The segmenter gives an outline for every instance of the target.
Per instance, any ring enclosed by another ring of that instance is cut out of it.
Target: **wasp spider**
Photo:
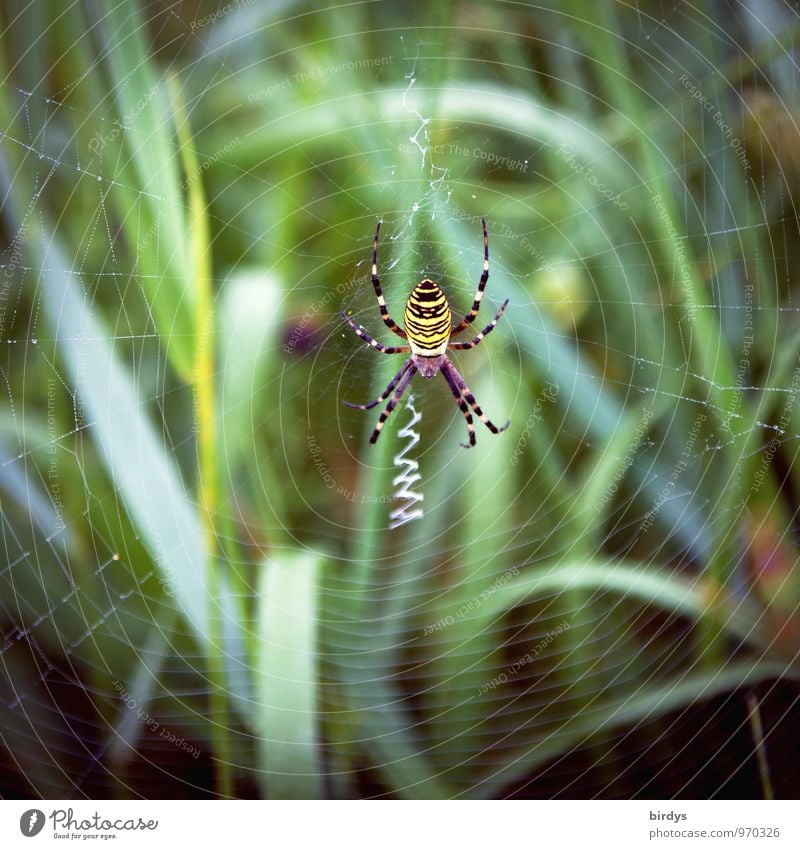
[[[456,327],[451,327],[451,310],[444,294],[437,284],[428,279],[422,280],[414,289],[408,299],[404,315],[404,330],[389,315],[377,272],[377,248],[381,222],[377,224],[372,255],[372,281],[384,324],[395,334],[408,341],[409,345],[390,347],[384,346],[367,334],[363,327],[355,323],[342,311],[342,316],[358,336],[381,353],[411,355],[380,397],[368,404],[360,405],[344,402],[348,406],[363,410],[370,409],[392,396],[381,416],[369,440],[372,445],[376,442],[386,421],[417,371],[425,378],[433,378],[439,371],[443,375],[466,421],[470,443],[461,443],[466,449],[477,443],[471,409],[493,434],[500,433],[508,427],[508,421],[500,428],[494,425],[483,412],[461,376],[446,354],[447,350],[468,350],[480,343],[496,326],[508,303],[507,298],[489,325],[469,342],[451,342],[452,338],[467,328],[476,318],[489,275],[488,237],[485,218],[483,218],[484,260],[483,270],[471,310]]]

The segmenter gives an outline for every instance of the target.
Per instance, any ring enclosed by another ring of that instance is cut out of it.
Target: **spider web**
[[[478,448],[463,453],[464,421],[443,381],[413,381],[422,438],[416,450],[427,516],[394,537],[392,557],[414,563],[433,545],[447,575],[467,552],[447,534],[453,509],[478,488],[486,500],[507,495],[512,522],[488,526],[479,540],[482,557],[509,556],[520,569],[558,560],[545,540],[585,514],[564,510],[564,484],[582,464],[606,452],[619,470],[602,541],[603,553],[696,568],[734,527],[774,523],[773,544],[794,554],[795,518],[777,504],[782,488],[765,486],[758,517],[744,502],[752,483],[740,474],[719,480],[720,457],[733,457],[735,470],[769,450],[787,489],[798,485],[790,471],[799,431],[795,381],[775,386],[773,374],[798,321],[792,286],[798,258],[790,165],[793,140],[774,116],[794,126],[797,108],[780,97],[797,88],[796,13],[776,4],[761,22],[743,5],[728,28],[695,13],[728,62],[749,59],[736,92],[721,89],[732,73],[679,44],[681,28],[693,13],[675,3],[637,8],[638,29],[625,46],[625,58],[665,72],[642,134],[656,139],[673,125],[701,128],[702,145],[669,152],[645,176],[628,165],[624,121],[616,129],[618,146],[598,141],[590,158],[559,152],[553,134],[500,134],[490,119],[445,116],[449,62],[457,55],[465,83],[492,82],[514,93],[532,86],[555,121],[555,89],[569,86],[569,114],[593,116],[611,94],[600,80],[581,87],[526,69],[520,62],[473,64],[463,59],[480,28],[480,13],[458,33],[432,28],[423,38],[398,28],[389,65],[350,67],[365,33],[338,32],[320,70],[303,69],[303,41],[255,60],[280,86],[270,95],[252,86],[253,33],[276,39],[288,29],[289,3],[267,11],[246,8],[200,28],[174,8],[148,22],[167,41],[172,26],[185,38],[175,57],[209,192],[210,218],[223,254],[225,238],[244,246],[241,259],[213,276],[217,310],[232,337],[253,332],[257,342],[248,355],[220,334],[216,380],[238,403],[231,415],[247,421],[245,455],[278,454],[289,473],[276,495],[267,476],[283,465],[255,462],[237,470],[243,489],[218,510],[225,564],[255,597],[255,577],[224,545],[245,538],[255,558],[271,535],[315,551],[356,534],[368,509],[388,528],[393,492],[369,490],[363,470],[391,462],[409,413],[400,405],[381,434],[387,453],[370,457],[367,439],[378,413],[346,410],[340,400],[364,403],[376,397],[403,361],[369,351],[337,316],[342,309],[388,345],[368,278],[375,219],[384,219],[378,266],[391,314],[399,320],[407,293],[425,275],[441,283],[458,317],[468,311],[482,269],[481,215],[489,220],[490,279],[475,330],[486,325],[507,296],[511,302],[498,328],[476,349],[454,357],[487,415],[510,430],[496,438],[477,422]],[[208,792],[213,730],[205,652],[176,611],[143,530],[108,475],[78,385],[64,362],[65,328],[54,336],[43,267],[24,250],[32,223],[46,211],[66,238],[81,236],[60,273],[71,278],[86,310],[102,316],[102,342],[127,370],[141,414],[159,436],[164,457],[194,486],[190,394],[174,375],[138,260],[164,238],[160,214],[151,228],[146,210],[175,202],[138,186],[109,143],[93,158],[86,138],[135,136],[137,128],[76,104],[89,76],[71,79],[57,93],[29,89],[12,75],[1,84],[26,132],[4,132],[0,144],[25,158],[33,190],[6,219],[2,377],[7,389],[0,444],[3,537],[0,723],[7,743],[6,770],[26,775],[33,795],[90,797],[105,792],[113,764],[137,764],[120,782],[131,795],[142,795],[145,777],[166,773],[188,793]],[[215,99],[220,93],[264,109],[263,126],[273,128],[299,108],[292,96],[346,106],[349,98],[391,103],[394,110],[352,127],[348,172],[326,156],[325,139],[270,155],[292,162],[304,198],[236,157],[257,131],[244,129],[226,152]],[[536,676],[545,657],[561,672],[577,663],[558,624],[574,611],[544,601],[537,623],[496,621],[490,631],[515,667],[511,697],[487,680],[500,732],[490,743],[501,752],[523,730],[537,741],[570,712],[570,700]],[[603,652],[630,642],[625,598],[591,609],[579,635],[589,654],[587,695],[634,680],[635,662],[603,669]],[[719,383],[715,361],[702,363],[678,263],[680,253],[707,259],[703,301],[690,304],[696,315],[712,314],[736,357],[731,382]],[[630,210],[641,192],[657,197],[663,180],[681,199],[674,235],[647,236]],[[639,786],[684,792],[708,765],[690,759],[685,746],[665,753]],[[599,794],[600,776],[562,755],[537,779],[539,792]],[[458,763],[477,756],[449,725],[446,703],[435,701],[429,748],[443,740]],[[732,787],[753,753],[745,714],[724,734],[733,751]],[[637,730],[607,739],[635,775],[648,750]],[[425,608],[431,600],[402,573],[384,586],[407,591],[394,614]],[[138,227],[134,246],[121,245],[119,211],[109,208],[109,193],[121,192]],[[564,20],[543,48],[572,61],[579,51]],[[680,670],[686,653],[657,647],[645,670]],[[251,767],[256,737],[237,723],[236,764]],[[409,661],[403,682],[414,693],[427,692],[429,672]],[[530,460],[532,442],[564,472],[550,479]],[[795,703],[770,718],[773,757]],[[647,612],[635,624],[645,634],[670,627]],[[767,232],[770,256],[751,257],[752,237]],[[748,586],[741,540],[734,555],[741,560],[732,594]],[[749,332],[769,339],[759,360],[744,343]],[[430,618],[411,644],[451,628]],[[351,221],[337,218],[337,197],[360,211]],[[758,397],[766,414],[753,424],[746,406]],[[746,145],[749,166],[743,169],[730,136]],[[3,189],[19,183],[3,157]],[[241,394],[242,374],[253,366],[249,398]],[[683,740],[714,722],[715,706]],[[771,41],[790,33],[790,46],[770,52]],[[682,712],[670,722],[681,729],[690,721]],[[285,281],[283,266],[305,270]],[[242,191],[254,201],[237,210]],[[270,323],[252,332],[257,317]]]

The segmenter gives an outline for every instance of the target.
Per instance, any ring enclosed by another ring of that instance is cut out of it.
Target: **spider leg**
[[[471,310],[451,332],[451,336],[458,334],[465,329],[468,325],[472,323],[477,315],[480,307],[480,303],[489,277],[489,264],[488,237],[485,216],[482,219],[484,246],[484,261],[483,270],[473,304]]]
[[[510,425],[510,420],[506,422],[503,426],[499,428],[484,414],[473,395],[455,367],[447,358],[442,366],[442,372],[448,373],[460,390],[461,394],[475,413],[492,433],[498,434],[504,431]]]
[[[371,409],[383,401],[388,398],[406,372],[413,363],[411,359],[409,359],[391,381],[383,393],[375,400],[368,404],[362,405],[354,404],[343,400],[343,404],[354,409],[367,410]]]
[[[389,315],[379,278],[377,274],[377,246],[382,221],[378,220],[373,246],[372,259],[372,282],[378,302],[383,322],[390,330],[402,338],[407,338],[407,334]]]
[[[348,316],[342,311],[340,314],[343,318],[360,338],[382,353],[390,354],[405,353],[410,353],[412,349],[408,346],[403,346],[387,347],[378,342],[367,334],[365,330],[358,325]]]
[[[389,416],[396,406],[405,390],[408,386],[417,369],[413,361],[409,361],[410,365],[404,376],[401,380],[387,406],[382,413],[374,430],[369,440],[370,444],[375,444],[386,420]]]
[[[475,430],[472,416],[466,402],[463,397],[460,388],[453,379],[452,375],[445,369],[441,369],[442,373],[466,421],[468,431],[469,443],[461,443],[461,447],[468,448],[475,446],[476,442]]]
[[[494,329],[503,313],[509,301],[507,299],[498,311],[491,323],[480,332],[475,338],[468,342],[449,343],[447,347],[457,350],[466,350],[474,347]]]

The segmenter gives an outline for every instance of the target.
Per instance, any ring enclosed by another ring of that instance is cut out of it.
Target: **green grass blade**
[[[319,757],[317,633],[318,587],[321,571],[321,558],[309,553],[294,553],[283,551],[278,559],[264,562],[259,593],[259,641],[257,669],[258,725],[260,736],[260,777],[267,797],[273,799],[314,799],[322,796],[322,770]]]
[[[482,798],[502,797],[506,788],[560,755],[591,743],[594,736],[652,721],[672,711],[687,709],[693,704],[742,687],[751,687],[763,681],[785,677],[795,680],[800,679],[800,670],[787,670],[785,664],[752,661],[731,664],[718,671],[687,675],[676,681],[644,690],[611,707],[595,712],[588,720],[582,716],[567,721],[546,739],[518,754],[510,754],[502,767],[486,777],[473,795]]]
[[[136,4],[122,4],[113,0],[100,0],[98,5],[104,12],[98,16],[97,26],[109,46],[104,56],[110,75],[112,89],[108,97],[116,106],[117,120],[124,128],[123,137],[129,159],[115,165],[119,168],[131,163],[138,182],[140,215],[138,240],[151,231],[158,237],[148,239],[148,247],[139,256],[142,283],[147,293],[159,332],[171,341],[166,351],[176,369],[186,380],[190,378],[193,366],[193,336],[196,287],[190,271],[191,263],[186,240],[187,222],[182,203],[179,157],[173,134],[172,109],[164,81],[157,73],[146,44],[146,26]],[[104,149],[95,144],[100,157]]]
[[[78,398],[84,405],[111,480],[124,497],[125,507],[140,530],[166,590],[182,610],[199,641],[205,645],[208,638],[207,592],[205,585],[205,555],[203,549],[203,530],[173,462],[146,415],[146,409],[136,389],[135,378],[117,359],[110,347],[108,333],[91,310],[79,288],[79,278],[70,271],[71,263],[54,235],[37,228],[36,235],[30,234],[37,265],[43,269],[41,279],[44,307]],[[36,226],[32,218],[30,231]]]
[[[767,645],[759,624],[760,612],[748,601],[737,601],[731,597],[716,596],[707,582],[701,578],[691,579],[676,573],[672,574],[656,570],[650,565],[617,561],[587,560],[561,563],[552,567],[519,575],[501,587],[481,615],[492,621],[510,607],[539,596],[565,591],[612,592],[622,597],[654,606],[672,614],[684,616],[696,623],[710,616],[733,637],[759,645]]]

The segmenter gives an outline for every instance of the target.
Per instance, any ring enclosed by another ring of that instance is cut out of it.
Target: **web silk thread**
[[[395,529],[413,520],[423,517],[424,511],[420,505],[424,498],[423,494],[411,488],[421,480],[418,461],[406,455],[420,442],[420,435],[414,428],[421,420],[422,416],[415,408],[413,395],[409,395],[404,406],[411,414],[411,420],[398,431],[398,436],[408,441],[403,449],[394,456],[393,465],[403,471],[393,478],[394,500],[404,502],[390,513],[390,529]]]

